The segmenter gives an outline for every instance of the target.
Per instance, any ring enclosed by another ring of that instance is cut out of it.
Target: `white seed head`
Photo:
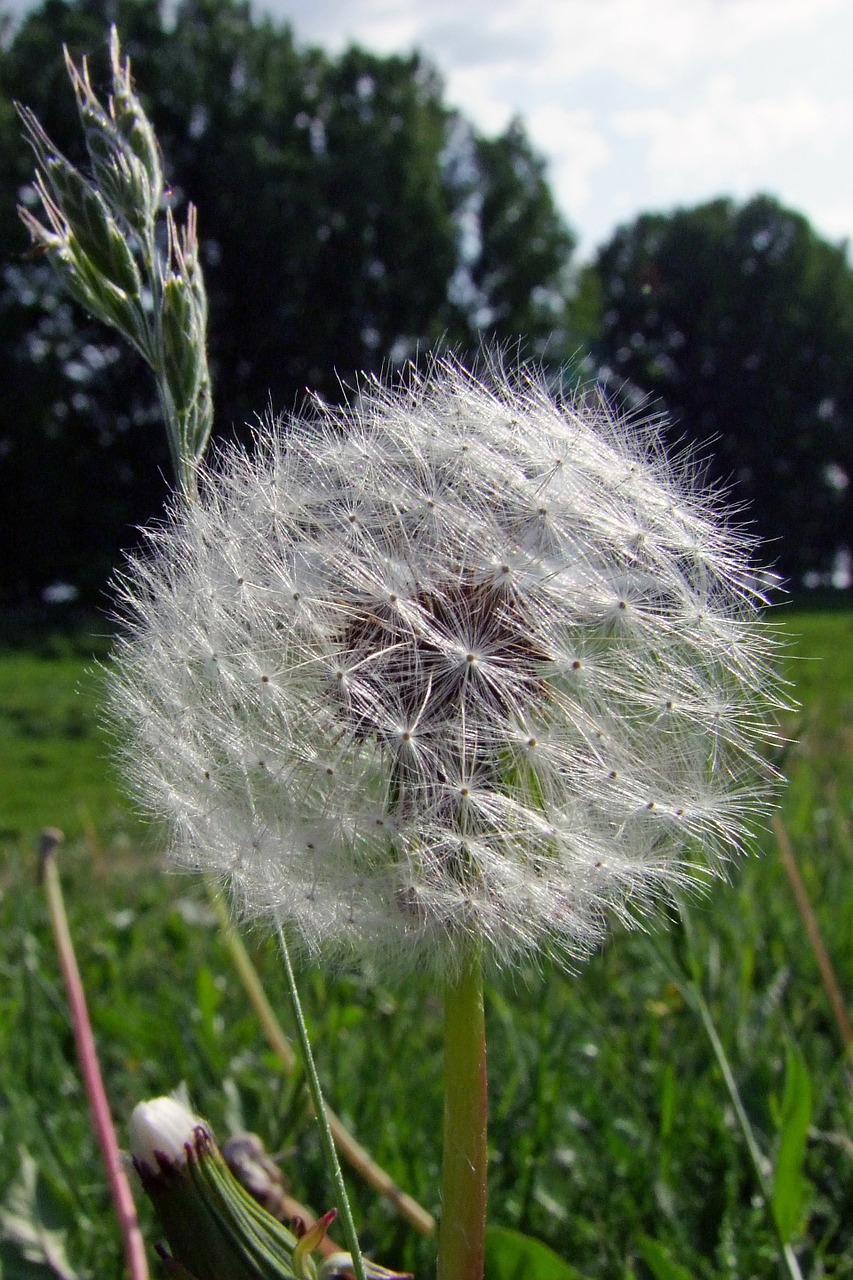
[[[399,965],[455,966],[474,939],[500,964],[542,950],[572,960],[599,943],[610,911],[624,919],[742,849],[751,816],[766,802],[772,783],[760,749],[772,732],[772,645],[758,615],[763,601],[747,538],[729,528],[688,467],[665,458],[654,423],[628,423],[595,396],[557,406],[534,377],[476,379],[451,361],[392,389],[372,382],[346,410],[316,404],[311,415],[262,425],[251,457],[233,447],[201,474],[199,501],[177,508],[121,582],[128,629],[119,647],[111,701],[128,776],[145,808],[168,821],[174,859],[229,881],[239,912],[279,919],[312,952],[338,959],[380,952]]]

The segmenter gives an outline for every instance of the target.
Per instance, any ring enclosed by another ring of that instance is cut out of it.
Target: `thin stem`
[[[779,1229],[773,1209],[773,1189],[765,1170],[765,1161],[757,1142],[723,1045],[718,1034],[708,1005],[697,986],[692,985],[688,988],[679,982],[682,993],[694,1007],[699,1016],[710,1042],[723,1077],[761,1192],[777,1237],[785,1268],[791,1280],[804,1280],[795,1253],[789,1242],[784,1239]]]
[[[818,967],[823,984],[845,1051],[853,1063],[853,1030],[838,980],[830,956],[826,947],[806,888],[799,871],[792,843],[785,827],[778,815],[771,817],[771,823],[781,855],[783,866],[787,876]]]
[[[366,1273],[355,1226],[329,1122],[319,1079],[311,1048],[286,939],[281,924],[277,922],[277,934],[282,954],[292,1007],[305,1069],[327,1167],[334,1183],[339,1201],[339,1209],[344,1237],[351,1255],[353,1267],[357,1280],[366,1280]]]
[[[269,1043],[287,1073],[292,1073],[296,1065],[296,1056],[273,1010],[254,965],[239,935],[232,925],[221,896],[213,885],[208,884],[209,895],[235,966]],[[415,1229],[427,1236],[435,1232],[436,1223],[432,1215],[412,1197],[403,1191],[349,1131],[333,1110],[326,1105],[326,1114],[336,1147],[345,1160],[377,1191],[389,1200],[397,1210]]]
[[[78,1057],[96,1134],[120,1228],[130,1280],[148,1280],[148,1270],[143,1239],[140,1231],[131,1190],[122,1165],[117,1139],[102,1078],[82,981],[67,920],[55,853],[63,838],[62,833],[50,828],[42,832],[40,844],[41,873],[63,978],[65,983]]]
[[[471,956],[457,979],[448,984],[445,993],[445,1100],[442,1184],[442,1212],[439,1230],[438,1280],[481,1280],[484,1268],[487,1154],[487,1102],[486,1047],[482,966],[480,956]]]

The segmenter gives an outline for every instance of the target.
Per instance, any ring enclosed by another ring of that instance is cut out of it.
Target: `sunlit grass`
[[[120,794],[108,763],[108,747],[99,728],[97,710],[101,674],[93,661],[88,663],[75,656],[41,656],[13,650],[0,658],[0,840],[31,839],[43,825],[60,825],[72,839],[92,825],[105,835],[128,821],[129,807]]]
[[[43,824],[64,826],[70,839],[60,864],[113,1107],[120,1120],[137,1100],[187,1081],[197,1106],[224,1135],[236,1124],[255,1129],[278,1151],[297,1194],[322,1210],[329,1194],[301,1082],[282,1076],[249,1011],[197,881],[162,875],[155,837],[138,826],[110,779],[104,740],[96,726],[97,679],[82,658],[10,652],[0,657],[0,827],[0,1150],[0,1189],[13,1178],[20,1144],[35,1156],[74,1223],[68,1245],[72,1261],[107,1279],[121,1274],[121,1255],[87,1121],[56,963],[35,878],[34,839]],[[697,1279],[775,1276],[775,1244],[709,1046],[677,991],[670,931],[663,925],[652,936],[617,934],[579,976],[521,974],[490,989],[491,1220],[537,1235],[589,1277],[649,1277],[637,1247],[641,1235],[653,1236]],[[804,1274],[853,1277],[852,1104],[837,1032],[770,836],[762,858],[751,859],[691,910],[705,991],[760,1141],[773,1158],[787,1045],[797,1044],[812,1078],[814,1107],[806,1170],[812,1189],[800,1243]],[[301,979],[323,1081],[336,1108],[401,1184],[435,1211],[438,1184],[441,1046],[438,1001],[423,981],[395,989],[364,974],[331,980],[310,972]],[[853,614],[779,614],[790,644],[787,668],[803,707],[786,726],[799,740],[785,752],[786,790],[783,813],[844,992],[853,992]],[[352,1182],[366,1246],[382,1259],[430,1275],[433,1245],[414,1238],[369,1191]],[[284,1019],[287,1003],[274,949],[259,935],[249,938],[273,1000]]]

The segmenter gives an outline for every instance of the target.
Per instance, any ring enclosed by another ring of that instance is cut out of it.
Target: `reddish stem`
[[[792,843],[785,827],[778,815],[773,815],[771,822],[787,876],[817,964],[825,991],[836,1022],[841,1040],[849,1057],[853,1062],[853,1030],[833,964],[823,940],[822,934],[806,888],[799,871]]]
[[[122,1165],[118,1143],[104,1087],[81,978],[68,925],[58,871],[54,855],[63,838],[62,833],[51,827],[42,832],[40,843],[41,872],[58,954],[66,988],[73,1029],[82,1075],[121,1232],[127,1266],[131,1280],[148,1280],[148,1270],[143,1239],[139,1227],[131,1190]]]

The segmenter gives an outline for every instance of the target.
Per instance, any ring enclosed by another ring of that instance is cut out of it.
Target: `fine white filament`
[[[773,783],[760,751],[772,732],[772,645],[758,616],[763,600],[747,538],[728,527],[689,469],[665,458],[654,423],[628,423],[594,395],[557,405],[534,377],[478,379],[447,360],[393,388],[372,382],[345,410],[316,404],[309,415],[261,425],[251,455],[232,447],[201,475],[199,500],[177,506],[120,583],[126,623],[110,697],[125,767],[143,807],[168,822],[173,859],[229,882],[239,912],[276,918],[310,951],[338,960],[381,952],[398,968],[417,964],[452,970],[474,939],[499,964],[544,951],[571,961],[600,942],[610,912],[628,921],[652,901],[738,852]]]

